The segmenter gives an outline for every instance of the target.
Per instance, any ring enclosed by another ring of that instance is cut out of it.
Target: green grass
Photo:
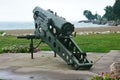
[[[18,46],[23,45],[28,46],[29,48],[30,40],[24,39],[17,39],[17,37],[13,36],[0,36],[0,53],[2,53],[2,48],[9,47],[10,47],[14,45]],[[48,45],[44,43],[42,43],[41,46],[39,46],[40,49],[45,50],[51,50],[50,47],[46,46]],[[34,40],[34,46],[36,46],[39,42],[41,40]]]
[[[120,34],[93,34],[89,35],[79,35],[75,38],[74,39],[81,49],[86,52],[109,52],[111,50],[120,50]]]
[[[111,50],[120,50],[120,34],[92,34],[88,35],[78,35],[75,37],[73,37],[73,38],[78,45],[83,51],[88,52],[109,52]],[[18,39],[14,36],[0,36],[0,53],[2,53],[2,48],[6,47],[7,46],[18,45],[16,46],[23,45],[28,45],[29,47],[30,40],[24,39]],[[49,47],[44,43],[43,42],[39,48],[42,50],[51,50],[50,47]],[[39,41],[40,40],[38,40],[33,41],[35,42],[36,45]]]

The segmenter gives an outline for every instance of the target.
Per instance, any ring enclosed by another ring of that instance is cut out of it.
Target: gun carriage
[[[33,39],[40,39],[42,40],[38,45],[42,42],[44,42],[49,45],[54,52],[56,57],[56,54],[60,56],[68,65],[72,65],[76,70],[79,69],[90,69],[93,64],[93,62],[87,59],[87,54],[81,50],[72,38],[72,34],[74,31],[74,25],[69,22],[64,19],[66,18],[61,17],[60,18],[57,14],[50,10],[43,10],[42,8],[38,7],[36,7],[33,11],[34,15],[33,16],[35,23],[35,28],[34,35],[20,36],[17,37],[20,38],[24,38],[31,39],[30,47],[31,55],[32,60],[33,58],[33,50],[34,48],[33,43]]]

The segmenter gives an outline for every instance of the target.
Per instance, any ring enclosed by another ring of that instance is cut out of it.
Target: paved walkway
[[[97,61],[93,66],[92,70],[91,71],[95,73],[105,72],[109,72],[110,70],[110,65],[114,62],[120,62],[120,50],[112,50],[112,51],[106,54],[102,57],[101,56],[100,60]]]
[[[97,73],[109,71],[110,68],[109,68],[112,63],[115,62],[120,62],[120,50],[112,50],[111,52],[107,53],[89,53],[87,57],[94,61],[94,63],[93,67],[89,70],[72,70],[72,68],[65,64],[59,57],[55,58],[53,58],[53,52],[48,52],[51,54],[45,54],[47,52],[39,52],[44,54],[38,54],[40,53],[35,54],[35,59],[31,60],[30,58],[30,54],[1,54],[0,57],[0,78],[2,78],[10,80],[87,80],[91,77]],[[47,58],[47,62],[46,60]]]

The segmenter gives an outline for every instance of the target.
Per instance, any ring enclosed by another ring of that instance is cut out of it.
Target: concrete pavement
[[[89,58],[94,61],[94,63],[93,67],[89,70],[71,70],[73,69],[69,66],[65,64],[65,62],[58,57],[56,58],[53,57],[53,52],[44,52],[44,51],[39,53],[35,53],[34,55],[35,59],[31,60],[30,58],[30,54],[0,54],[0,78],[11,80],[87,80],[94,75],[98,73],[105,72],[109,72],[110,68],[109,68],[112,63],[115,62],[120,62],[120,50],[113,50],[108,53],[88,53],[88,58]],[[50,54],[45,54],[45,53],[49,53]]]

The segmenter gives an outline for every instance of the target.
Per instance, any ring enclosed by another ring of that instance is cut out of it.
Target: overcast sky
[[[98,14],[102,15],[106,12],[104,12],[104,8],[109,5],[113,6],[113,5],[115,1],[116,0],[0,0],[0,21],[33,21],[33,15],[32,10],[37,6],[38,6],[46,10],[49,9],[54,10],[52,11],[57,12],[58,15],[64,17],[69,21],[77,21],[86,19],[83,15],[83,11],[86,10],[90,10],[94,15],[97,11]]]

